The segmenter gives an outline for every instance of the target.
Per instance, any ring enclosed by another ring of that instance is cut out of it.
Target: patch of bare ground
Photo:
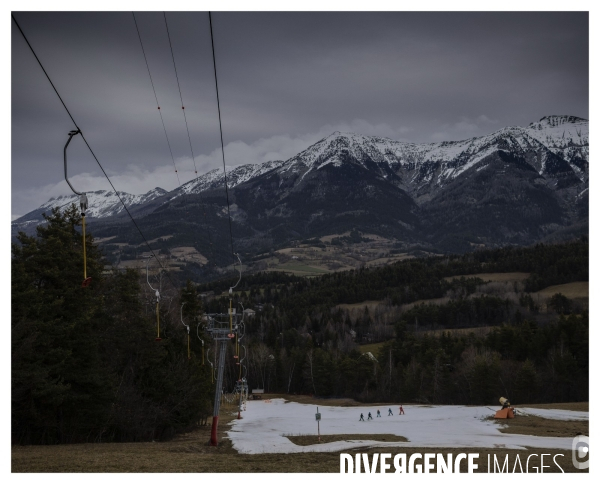
[[[405,437],[391,434],[339,434],[337,435],[321,435],[320,438],[316,435],[283,435],[286,437],[294,444],[302,446],[306,446],[320,443],[324,443],[359,440],[369,440],[381,442],[409,442]]]
[[[589,412],[589,402],[569,402],[565,403],[553,403],[531,404],[521,404],[518,406],[523,407],[545,409],[556,409],[561,410],[582,411]]]
[[[165,451],[166,443],[136,443],[132,444],[95,444],[12,447],[12,472],[86,472],[90,473],[109,472],[164,472],[259,473],[340,473],[340,452],[307,452],[292,454],[237,454],[225,446],[213,448],[210,453]],[[488,472],[488,458],[491,473],[495,468],[495,461],[501,468],[508,459],[508,472],[539,472],[542,457],[544,461],[544,472],[588,472],[575,469],[572,463],[570,450],[529,448],[525,450],[468,448],[454,448],[375,447],[367,449],[360,448],[343,451],[354,456],[357,452],[369,454],[371,463],[374,453],[407,454],[407,461],[413,453],[441,453],[446,460],[449,453],[455,458],[457,454],[466,452],[480,454],[474,461],[479,466],[474,472]],[[467,473],[467,459],[462,459],[460,465],[460,472]],[[387,459],[392,466],[387,472],[394,472],[393,459]],[[417,458],[416,463],[422,465],[422,458]]]
[[[497,419],[489,418],[501,424],[500,432],[504,433],[536,436],[545,437],[569,437],[573,438],[579,435],[589,435],[589,421],[577,421],[548,419],[536,416],[522,415],[518,415],[513,419]]]

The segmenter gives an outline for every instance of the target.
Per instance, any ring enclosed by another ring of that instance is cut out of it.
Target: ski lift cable
[[[178,76],[172,44],[170,35],[166,16],[166,12],[163,12],[164,19],[171,53],[178,87],[182,108],[182,110],[185,122],[188,138],[190,148],[194,165],[196,178],[198,174],[196,166],[195,157],[193,151],[192,145],[187,119],[185,112],[184,101],[183,103],[182,93]]]
[[[150,70],[149,65],[143,44],[140,31],[137,22],[134,11],[132,12],[133,18],[141,47],[147,69],[149,75],[150,81],[154,94],[158,110],[163,128],[168,146],[168,147],[179,185],[181,185],[178,172],[174,158],[170,142],[168,136],[164,120],[153,81]]]
[[[218,112],[220,135],[220,139],[222,151],[222,158],[224,173],[224,182],[226,195],[228,214],[231,249],[232,256],[235,264],[234,244],[233,243],[232,224],[230,210],[230,204],[229,199],[227,178],[226,169],[224,149],[221,115],[219,95],[216,62],[213,31],[212,24],[212,16],[209,10],[209,22],[211,38],[211,42],[213,62],[213,68],[214,72],[216,93]]]
[[[151,247],[147,239],[129,210],[123,199],[110,179],[88,142],[65,103],[40,60],[25,34],[13,14],[11,12],[11,16],[14,22],[38,63],[70,118],[77,129],[80,133],[83,140],[107,180],[115,193],[117,197],[151,253],[155,256],[154,250]],[[168,278],[173,286],[177,287],[164,267],[158,258],[156,259],[166,273]]]
[[[189,205],[188,195],[182,184],[180,179],[169,139],[167,132],[166,127],[158,99],[156,89],[152,78],[148,60],[145,51],[138,24],[134,12],[131,13],[133,17],[145,62],[156,101],[158,110],[168,146],[170,154],[177,178],[178,184],[178,188],[181,189],[183,195],[186,202]],[[187,129],[187,121],[184,110],[184,119],[186,123],[186,127],[194,164],[196,177],[194,178],[197,179],[197,173],[196,165],[190,138],[189,129]],[[207,230],[207,236],[212,259],[214,262],[214,249],[210,230]],[[207,225],[206,210],[206,206],[202,194],[200,193],[200,200],[202,208],[205,225]],[[175,62],[172,47],[170,41],[169,31],[167,25],[167,34],[169,38],[174,65],[175,67]],[[178,83],[178,87],[180,91],[180,98],[182,99],[178,80],[176,66],[175,68],[176,78]],[[166,23],[166,16],[165,18],[165,25]]]
[[[193,147],[191,140],[191,137],[183,100],[181,86],[180,86],[174,53],[166,16],[166,12],[163,11],[163,15],[172,59],[181,103],[182,111],[185,123],[188,140],[194,166],[195,174],[194,180],[198,178],[198,174]],[[209,241],[209,247],[211,251],[212,260],[214,258],[214,252],[212,240],[210,234],[210,230],[207,230],[207,234]],[[203,211],[204,220],[206,225],[206,208],[202,194],[200,193],[200,199]],[[187,198],[187,193],[180,183],[180,187],[184,196],[189,205]]]

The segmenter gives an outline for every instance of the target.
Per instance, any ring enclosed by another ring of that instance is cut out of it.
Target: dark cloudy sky
[[[588,118],[588,13],[557,13],[418,13],[396,12],[374,13],[214,13],[213,18],[226,159],[228,165],[287,159],[333,131],[340,130],[420,142],[463,139],[492,132],[507,125],[525,125],[551,114],[568,114]],[[118,189],[138,194],[155,187],[174,189],[177,182],[131,12],[48,13],[16,12],[16,17],[80,127]],[[36,208],[51,196],[69,193],[62,171],[62,149],[73,126],[14,24],[12,28],[12,217]],[[167,16],[198,172],[203,173],[220,165],[220,144],[207,12],[172,12]],[[182,182],[193,178],[194,172],[163,15],[159,11],[136,14],[172,149]],[[75,138],[69,150],[71,179],[76,188],[87,191],[110,188],[81,140]]]

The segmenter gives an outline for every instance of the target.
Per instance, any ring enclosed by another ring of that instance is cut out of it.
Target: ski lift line
[[[184,104],[180,84],[178,77],[172,44],[170,35],[166,16],[166,12],[163,12],[164,19],[171,53],[175,72],[181,102],[183,115],[184,117],[188,138],[190,148],[195,169],[196,179],[198,175],[191,139],[187,119],[185,112]]]
[[[11,13],[12,18],[43,72],[48,80],[64,108],[75,126],[80,132],[81,136],[93,157],[121,203],[126,212],[132,221],[137,230],[140,234],[151,253],[155,255],[154,251],[150,246],[147,239],[141,230],[139,226],[131,214],[128,207],[110,179],[88,142],[59,93],[28,39],[21,28],[14,15]],[[176,287],[168,272],[166,272],[168,278],[174,287]],[[165,271],[164,267],[157,257],[158,262]]]
[[[180,84],[177,71],[173,48],[166,16],[166,12],[163,11],[163,15],[171,54],[177,83],[179,92],[183,115],[185,123],[188,140],[196,175],[194,179],[198,179],[198,173],[190,133],[184,106]],[[210,235],[210,231],[207,231],[207,235],[209,240],[209,246],[211,250],[211,255],[214,260],[213,242]],[[200,192],[200,199],[203,210],[204,218],[206,225],[206,208],[202,194]],[[183,194],[187,202],[190,203],[187,199],[187,192],[183,189]],[[182,186],[180,182],[180,188]]]
[[[177,178],[179,187],[181,184],[178,172],[174,158],[171,146],[162,114],[157,96],[156,90],[152,79],[150,70],[149,65],[143,44],[140,32],[134,12],[132,12],[133,18],[140,43],[145,62],[154,94],[157,105],[158,110],[165,135],[169,150],[170,154]]]
[[[230,214],[230,205],[228,191],[228,187],[226,169],[224,150],[223,136],[221,116],[219,95],[216,62],[213,31],[212,24],[212,16],[209,10],[209,22],[211,38],[211,42],[214,72],[217,103],[220,134],[220,139],[222,150],[222,158],[224,173],[224,182],[227,202],[229,226],[231,245],[231,252],[235,262],[231,215]]]
[[[156,101],[158,110],[168,146],[170,154],[177,178],[179,188],[181,189],[183,186],[180,179],[171,146],[168,136],[164,120],[151,74],[141,35],[134,11],[132,13],[145,62]],[[214,259],[214,251],[210,231],[207,231],[207,236],[211,253],[211,258]],[[205,224],[206,224],[206,208],[202,194],[200,193],[200,199],[203,211]],[[196,165],[191,143],[190,135],[188,130],[188,139],[190,142],[190,148],[192,152],[192,157],[194,162],[195,174],[197,175]],[[185,201],[189,204],[186,191],[182,190]],[[186,122],[186,130],[187,128],[187,120],[185,117],[185,110],[184,112],[184,118]],[[170,43],[170,38],[167,25],[167,32]],[[176,76],[177,78],[177,72],[175,67]]]

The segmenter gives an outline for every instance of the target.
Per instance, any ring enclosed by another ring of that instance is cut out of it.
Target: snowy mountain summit
[[[430,195],[471,168],[485,168],[484,160],[491,154],[500,151],[508,152],[525,158],[527,163],[541,175],[573,174],[580,182],[587,182],[589,157],[589,129],[587,120],[574,116],[546,116],[526,127],[506,127],[488,135],[460,141],[451,141],[421,144],[397,141],[387,138],[350,133],[334,132],[286,161],[267,162],[259,165],[250,164],[237,167],[228,172],[228,187],[231,188],[274,170],[285,178],[298,174],[303,180],[310,172],[328,167],[341,167],[343,163],[352,163],[378,174],[415,196]],[[186,193],[197,193],[224,186],[223,171],[214,170],[183,186]]]

